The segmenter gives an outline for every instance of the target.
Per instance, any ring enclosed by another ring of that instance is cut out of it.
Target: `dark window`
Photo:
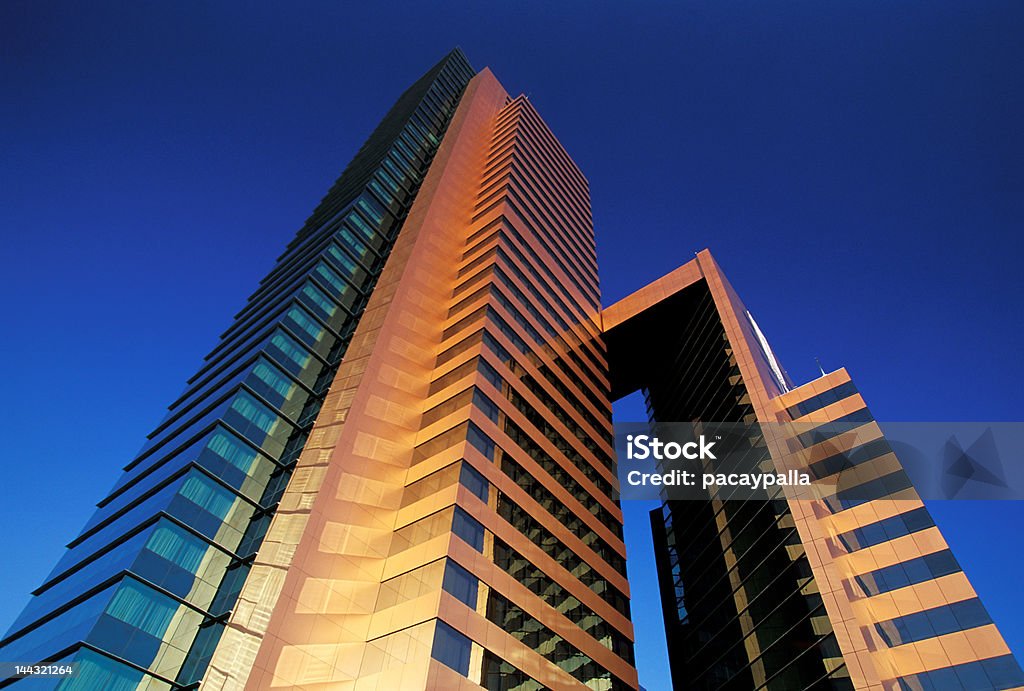
[[[454,513],[452,530],[457,536],[473,547],[478,551],[482,552],[483,548],[484,528],[477,520],[473,518],[460,507],[455,507]]]
[[[486,504],[489,494],[489,483],[483,475],[465,461],[463,461],[459,477],[459,482],[482,501]]]
[[[857,390],[852,381],[848,381],[829,390],[787,408],[787,412],[795,419],[802,417],[827,406],[856,394]]]
[[[966,600],[915,613],[876,624],[876,630],[887,644],[892,647],[990,624],[992,620],[978,598]]]
[[[1000,691],[1024,685],[1024,674],[1012,654],[924,672],[900,678],[899,687],[901,691],[941,691],[947,689],[969,689],[973,691]]]
[[[961,570],[951,552],[947,549],[886,567],[855,577],[855,579],[865,594],[871,596],[901,588],[957,572]]]
[[[432,651],[432,657],[447,666],[458,672],[464,676],[468,676],[472,643],[467,637],[439,619],[436,625]]]
[[[479,586],[479,581],[473,574],[450,559],[446,563],[442,586],[444,590],[474,610],[477,604],[477,597]]]
[[[926,508],[922,507],[905,513],[896,515],[877,522],[838,535],[839,542],[845,546],[847,550],[854,551],[872,546],[932,527],[934,523]]]

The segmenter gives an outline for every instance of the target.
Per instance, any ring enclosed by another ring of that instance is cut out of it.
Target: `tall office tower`
[[[501,691],[638,689],[609,402],[642,387],[655,420],[735,422],[753,428],[788,419],[826,424],[794,439],[766,439],[754,448],[763,467],[799,467],[823,474],[872,469],[881,480],[822,506],[788,500],[671,502],[653,516],[674,681],[680,689],[938,688],[997,688],[1024,683],[1014,662],[842,371],[793,391],[756,326],[707,254],[602,312],[587,182],[526,98],[511,98],[487,69],[477,74],[455,50],[403,94],[292,241],[145,445],[0,643],[0,661],[22,663],[75,662],[74,677],[0,678],[0,687],[23,689],[183,691],[187,689],[491,689]],[[855,451],[827,425],[862,422]]]
[[[587,181],[525,98],[510,98],[488,70],[475,75],[457,50],[426,74],[400,98],[297,235],[140,453],[2,641],[0,659],[23,662],[75,661],[79,672],[70,678],[6,679],[13,688],[108,689],[542,689],[635,689],[637,685],[612,446],[610,406]]]
[[[678,689],[868,689],[909,691],[1024,688],[1024,675],[950,551],[844,369],[794,389],[757,326],[706,250],[685,266],[603,311],[614,399],[643,388],[652,420],[734,424],[749,430],[753,463],[768,471],[802,470],[828,489],[816,495],[778,488],[769,500],[722,500],[719,492],[703,500],[670,500],[651,514],[673,683]]]

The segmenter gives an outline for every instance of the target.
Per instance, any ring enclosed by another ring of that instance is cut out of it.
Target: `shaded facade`
[[[603,311],[603,322],[609,349],[613,399],[643,388],[651,420],[733,423],[751,430],[753,462],[768,472],[806,471],[816,480],[834,482],[835,490],[820,498],[778,488],[770,499],[737,501],[710,495],[706,501],[666,501],[651,517],[673,682],[678,689],[901,689],[1008,689],[1024,685],[1024,675],[932,521],[845,369],[794,389],[754,321],[706,250],[690,263]]]

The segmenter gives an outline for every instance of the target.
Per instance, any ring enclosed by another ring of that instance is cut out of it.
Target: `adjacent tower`
[[[668,500],[651,518],[673,683],[677,689],[722,690],[874,689],[896,691],[1009,689],[1024,686],[1024,675],[946,544],[845,369],[794,388],[757,325],[706,250],[689,263],[603,311],[603,322],[609,349],[613,399],[643,388],[652,421],[727,424],[747,430],[753,463],[768,472],[803,471],[829,490],[815,495],[775,488],[767,500],[730,500],[715,492],[703,500]]]

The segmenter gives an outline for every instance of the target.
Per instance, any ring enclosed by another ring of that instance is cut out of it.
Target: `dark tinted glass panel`
[[[864,575],[856,576],[855,579],[865,594],[871,596],[908,586],[960,571],[960,568],[949,549],[937,552],[876,570]]]
[[[431,655],[435,659],[466,677],[469,672],[470,655],[472,645],[470,639],[438,619],[436,626],[434,641]]]
[[[468,571],[450,559],[446,563],[442,586],[444,590],[471,608],[476,609],[479,580]]]
[[[483,552],[484,529],[483,526],[460,507],[455,507],[452,529],[455,534],[478,551]]]

